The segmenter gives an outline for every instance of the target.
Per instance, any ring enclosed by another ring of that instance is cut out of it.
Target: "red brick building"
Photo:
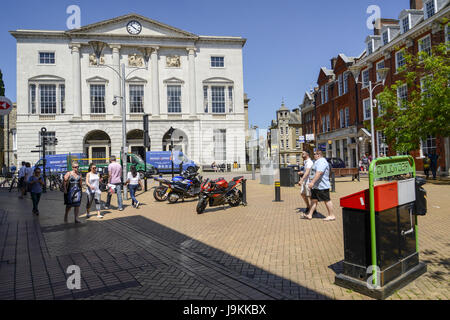
[[[370,118],[369,80],[373,87],[380,82],[376,71],[381,68],[389,68],[385,86],[389,86],[400,80],[397,70],[404,62],[403,55],[405,50],[413,54],[423,50],[430,50],[433,46],[446,41],[450,41],[449,24],[443,24],[444,18],[450,19],[450,0],[410,0],[410,9],[406,9],[401,12],[397,20],[391,19],[379,19],[375,24],[374,33],[366,38],[366,51],[359,57],[346,57],[343,53],[331,60],[331,69],[321,68],[317,82],[319,89],[315,96],[314,107],[316,138],[316,147],[326,151],[327,157],[335,157],[343,159],[348,167],[355,167],[361,155],[365,153],[371,153],[371,137],[370,126],[364,128],[364,122]],[[449,173],[450,161],[450,144],[449,137],[431,137],[423,141],[420,150],[412,151],[411,155],[416,159],[417,170],[423,170],[423,156],[432,151],[436,151],[440,156],[438,162],[441,173]],[[397,155],[396,151],[386,145],[381,132],[375,132],[375,155]],[[361,70],[357,86],[348,68],[355,63]],[[398,90],[399,99],[407,98],[412,91],[405,86]],[[304,132],[308,131],[306,117],[310,111],[302,109],[303,113]],[[383,85],[379,85],[373,91],[373,99],[384,89]],[[376,108],[373,115],[377,116]]]

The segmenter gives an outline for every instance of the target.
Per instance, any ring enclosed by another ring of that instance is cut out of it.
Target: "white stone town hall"
[[[85,152],[91,159],[120,155],[122,143],[121,79],[107,64],[119,72],[119,65],[126,64],[126,80],[127,122],[127,138],[128,152],[143,152],[143,114],[149,114],[149,133],[152,151],[168,150],[169,143],[167,132],[171,127],[177,129],[174,144],[185,152],[190,159],[202,164],[238,162],[245,169],[245,124],[242,50],[246,40],[240,37],[199,36],[135,14],[131,14],[67,31],[20,30],[10,32],[17,40],[17,160],[35,162],[38,158],[38,153],[31,153],[39,142],[39,130],[46,126],[48,136],[56,136],[59,145],[50,147],[50,153]],[[99,41],[105,44],[98,64],[91,41]],[[118,103],[114,105],[115,96],[119,97]]]

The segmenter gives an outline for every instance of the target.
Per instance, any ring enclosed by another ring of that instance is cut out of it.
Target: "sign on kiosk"
[[[8,114],[11,112],[13,105],[11,101],[7,98],[3,96],[0,96],[0,115],[3,116]]]

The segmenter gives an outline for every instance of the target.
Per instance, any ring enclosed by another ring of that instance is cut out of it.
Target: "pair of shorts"
[[[316,189],[312,189],[311,194],[311,199],[320,201],[318,202],[326,202],[330,201],[330,190],[328,189],[322,190]]]
[[[307,197],[311,197],[311,190],[308,186],[308,182],[306,180],[301,186],[301,194],[305,195]]]

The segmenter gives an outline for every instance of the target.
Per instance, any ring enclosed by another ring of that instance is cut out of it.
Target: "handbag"
[[[74,206],[78,206],[81,204],[81,200],[82,194],[81,189],[78,187],[80,186],[74,186],[69,190],[68,194],[67,199],[68,204]]]

